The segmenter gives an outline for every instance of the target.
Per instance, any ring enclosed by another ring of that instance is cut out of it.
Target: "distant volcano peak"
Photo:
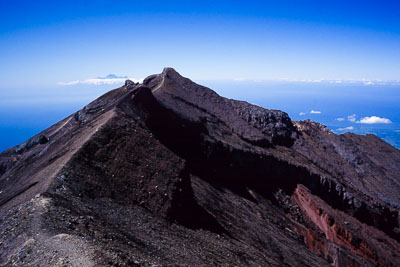
[[[121,79],[128,78],[128,76],[118,76],[114,74],[108,74],[107,76],[103,77],[98,77],[98,79]]]

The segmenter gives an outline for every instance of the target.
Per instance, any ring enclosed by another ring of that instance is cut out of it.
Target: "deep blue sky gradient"
[[[367,79],[398,80],[400,71],[400,1],[328,1],[284,1],[70,1],[17,1],[1,0],[0,5],[0,56],[2,65],[0,90],[18,87],[51,87],[62,81],[91,78],[113,73],[141,78],[160,71],[164,66],[173,66],[185,75],[197,79],[235,79],[239,78],[258,79]]]
[[[304,119],[298,112],[306,112],[308,117],[333,127],[345,127],[354,126],[354,131],[364,133],[383,128],[398,135],[400,110],[395,103],[400,103],[400,1],[370,0],[327,0],[225,1],[103,1],[62,1],[34,1],[0,0],[0,150],[17,144],[68,115],[116,85],[98,86],[84,84],[62,87],[60,83],[106,76],[111,73],[121,76],[143,78],[154,73],[160,73],[165,66],[172,66],[183,75],[211,87],[226,96],[247,100],[268,108],[284,109],[295,119]],[[353,124],[348,121],[338,122],[336,117],[345,117],[354,113],[361,116],[378,116],[391,119],[392,125],[369,125]],[[315,83],[315,80],[358,81],[348,84]],[[322,115],[310,115],[311,108],[321,110]],[[368,81],[374,81],[372,87],[364,84]]]

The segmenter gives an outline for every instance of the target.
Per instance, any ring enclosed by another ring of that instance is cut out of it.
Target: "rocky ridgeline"
[[[25,142],[0,154],[0,266],[31,266],[40,265],[63,266],[205,265],[316,266],[400,266],[399,226],[400,188],[400,152],[373,135],[361,136],[351,134],[335,135],[322,125],[311,121],[293,122],[285,112],[265,109],[245,102],[224,98],[214,92],[183,77],[173,69],[167,67],[161,74],[151,75],[140,84],[127,80],[124,86],[108,92],[79,111]]]

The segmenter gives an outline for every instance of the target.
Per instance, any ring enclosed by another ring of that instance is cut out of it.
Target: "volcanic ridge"
[[[248,266],[400,266],[400,151],[373,135],[362,136],[350,133],[336,135],[321,124],[311,121],[292,121],[285,112],[265,109],[245,102],[224,98],[211,90],[183,77],[172,68],[165,68],[161,74],[148,76],[141,84],[127,80],[124,86],[108,92],[82,109],[23,143],[0,154],[0,266],[155,266],[184,265],[207,266],[211,265]]]

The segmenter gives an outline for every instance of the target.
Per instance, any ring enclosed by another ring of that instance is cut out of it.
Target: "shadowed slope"
[[[391,266],[400,264],[398,213],[399,209],[400,181],[399,164],[400,152],[373,136],[335,135],[324,127],[311,121],[292,122],[285,112],[261,108],[244,102],[220,97],[212,90],[194,83],[169,67],[160,74],[150,76],[140,85],[127,80],[126,85],[104,95],[81,110],[17,147],[8,150],[0,155],[0,240],[1,244],[0,264],[7,265],[13,263],[28,265],[41,264],[60,265],[68,261],[73,265],[148,265],[153,264],[315,266],[333,265],[372,266],[376,264]]]

